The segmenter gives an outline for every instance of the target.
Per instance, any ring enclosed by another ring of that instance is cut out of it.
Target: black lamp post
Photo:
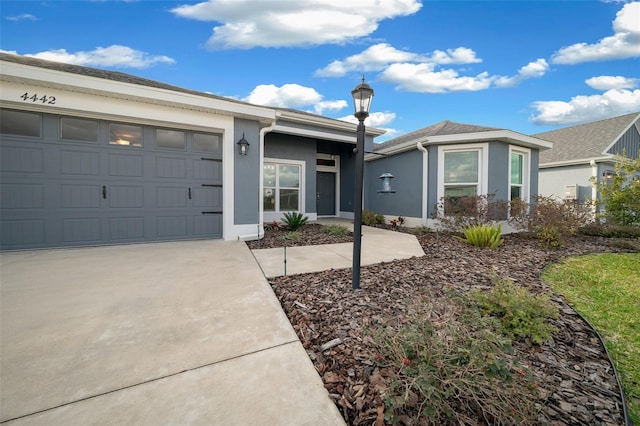
[[[354,231],[352,279],[352,288],[355,290],[360,288],[361,239],[362,235],[362,209],[364,156],[365,150],[364,144],[365,136],[365,128],[364,121],[369,115],[369,110],[374,92],[372,88],[364,82],[364,75],[362,81],[351,93],[354,101],[355,116],[359,121],[357,129],[355,168],[355,185],[354,208]]]

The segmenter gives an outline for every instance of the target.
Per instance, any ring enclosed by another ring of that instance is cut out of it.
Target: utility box
[[[568,185],[565,187],[564,198],[566,200],[578,200],[579,188],[579,184],[574,184],[576,185]]]

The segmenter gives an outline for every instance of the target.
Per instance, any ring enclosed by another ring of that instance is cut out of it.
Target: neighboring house
[[[385,215],[389,219],[400,216],[405,217],[411,225],[430,224],[442,197],[455,197],[494,194],[494,200],[508,201],[517,197],[529,202],[531,196],[538,193],[538,159],[541,151],[551,148],[552,142],[502,129],[444,121],[369,148],[375,153],[368,155],[365,180],[369,183],[365,197],[365,208]],[[374,181],[386,171],[394,175],[393,184],[394,194],[378,194],[379,184]]]
[[[264,222],[280,219],[285,211],[298,210],[313,220],[320,216],[353,217],[353,213],[356,125],[299,111],[258,106],[230,99],[176,87],[126,74],[0,53],[0,192],[0,249],[14,249],[113,244],[205,238],[242,239],[257,238]],[[243,140],[249,143],[248,155],[240,155],[237,143]],[[367,144],[384,131],[367,129]]]
[[[616,117],[538,134],[532,136],[553,142],[553,148],[540,154],[539,187],[539,195],[582,201],[597,199],[598,195],[590,179],[595,176],[600,183],[614,172],[615,156],[625,154],[631,158],[637,158],[640,151],[640,113],[636,112]]]

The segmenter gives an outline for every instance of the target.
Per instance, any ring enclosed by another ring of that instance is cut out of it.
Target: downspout
[[[597,205],[597,187],[596,185],[598,177],[598,167],[596,162],[593,158],[590,163],[592,170],[592,176],[595,181],[592,184],[592,190],[591,195],[593,210],[594,219],[597,219],[598,208]]]
[[[264,180],[264,151],[265,137],[266,133],[273,131],[276,125],[276,123],[281,114],[279,111],[276,111],[275,118],[273,122],[269,126],[265,127],[260,130],[259,147],[260,152],[259,157],[259,165],[260,169],[259,176],[259,192],[258,196],[259,214],[259,230],[260,232],[258,236],[259,239],[264,236],[264,230],[263,226],[264,222],[264,209],[262,197],[262,192]]]
[[[423,146],[423,142],[427,142],[427,138],[423,141],[416,142],[417,149],[423,153],[423,180],[422,184],[423,186],[422,195],[423,199],[422,204],[422,224],[427,226],[428,202],[428,150]]]

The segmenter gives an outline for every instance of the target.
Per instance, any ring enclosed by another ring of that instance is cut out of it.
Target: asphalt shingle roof
[[[374,150],[379,150],[403,144],[408,142],[427,137],[432,136],[450,135],[457,134],[474,133],[499,130],[505,130],[496,128],[476,125],[463,124],[445,120],[427,127],[414,131],[382,143],[375,144]]]
[[[588,160],[605,156],[604,150],[617,139],[625,129],[639,117],[639,112],[629,114],[570,127],[536,134],[531,136],[550,141],[554,143],[553,148],[540,152],[540,164],[577,160]]]

